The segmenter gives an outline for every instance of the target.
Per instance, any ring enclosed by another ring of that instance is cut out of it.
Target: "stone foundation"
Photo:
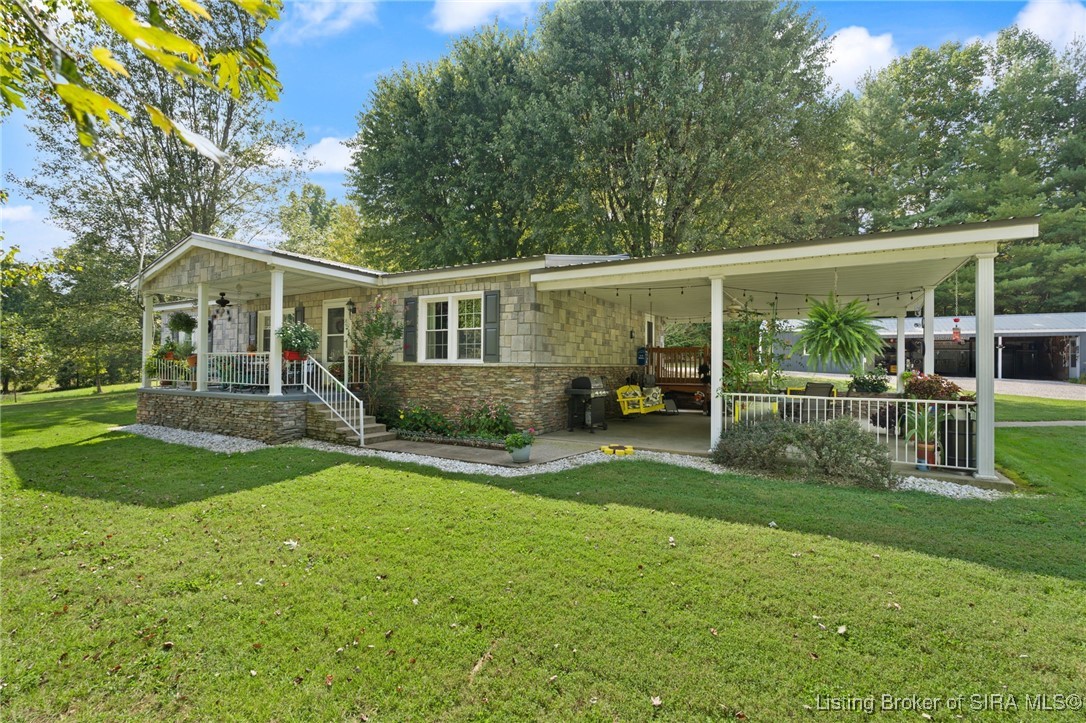
[[[204,393],[165,389],[140,389],[137,394],[137,419],[138,423],[242,437],[270,444],[278,444],[302,438],[306,433],[306,399],[302,397],[285,397],[275,398],[210,392]]]
[[[455,415],[457,407],[491,401],[504,404],[510,408],[513,420],[518,428],[534,427],[538,431],[547,432],[565,429],[567,422],[567,397],[563,391],[572,378],[580,376],[601,376],[611,393],[608,403],[608,419],[620,416],[614,392],[637,367],[631,366],[522,365],[491,364],[478,365],[392,364],[388,370],[389,382],[402,406],[418,405],[448,415]]]

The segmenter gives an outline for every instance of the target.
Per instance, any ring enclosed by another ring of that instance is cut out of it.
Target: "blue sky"
[[[276,115],[298,122],[305,129],[307,148],[294,149],[320,163],[311,179],[325,186],[333,196],[340,196],[347,151],[342,142],[357,130],[357,114],[365,105],[377,77],[405,64],[412,65],[439,58],[457,37],[496,17],[506,26],[519,27],[533,14],[536,3],[517,0],[430,0],[426,2],[382,2],[362,0],[347,2],[287,1],[283,18],[266,36],[284,88]],[[1086,36],[1086,6],[1082,0],[1038,0],[1003,2],[989,0],[970,2],[899,2],[821,1],[801,3],[824,21],[827,37],[832,37],[834,61],[832,74],[842,88],[849,89],[867,68],[880,68],[917,46],[992,37],[999,30],[1016,22],[1063,48],[1075,33]],[[66,233],[48,223],[48,208],[9,187],[11,198],[0,219],[5,237],[4,246],[20,245],[23,259],[42,258],[69,240]],[[36,164],[22,115],[6,118],[0,136],[2,170],[23,176],[35,173]]]

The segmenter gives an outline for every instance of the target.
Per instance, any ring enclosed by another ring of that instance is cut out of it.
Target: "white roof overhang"
[[[576,290],[674,320],[705,320],[710,316],[710,278],[722,278],[728,305],[748,300],[752,308],[765,312],[775,303],[780,317],[804,316],[810,300],[823,299],[835,290],[840,300],[861,299],[878,315],[897,315],[922,305],[924,287],[936,286],[978,254],[997,252],[999,241],[1036,237],[1039,228],[1036,218],[877,234],[828,240],[592,264],[568,268],[543,269],[532,272],[531,279],[540,291]]]

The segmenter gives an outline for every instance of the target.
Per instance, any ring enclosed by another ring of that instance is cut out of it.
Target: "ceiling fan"
[[[216,318],[224,318],[229,321],[231,318],[231,312],[230,308],[231,304],[230,300],[226,298],[226,292],[219,292],[219,298],[214,302],[218,308],[214,312],[213,316]]]

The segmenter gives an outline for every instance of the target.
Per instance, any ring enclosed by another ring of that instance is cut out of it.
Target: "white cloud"
[[[351,151],[344,143],[344,139],[332,137],[326,137],[321,139],[315,144],[306,149],[305,154],[307,159],[318,164],[313,173],[342,173],[346,171],[351,162]]]
[[[308,172],[319,174],[343,174],[351,163],[351,151],[345,144],[345,139],[330,136],[322,138],[316,143],[307,147],[300,153],[293,148],[285,147],[277,147],[270,152],[272,160],[285,164],[290,164],[300,159],[304,161]]]
[[[1031,0],[1017,15],[1014,24],[1023,29],[1029,30],[1053,44],[1059,51],[1069,46],[1075,36],[1086,36],[1086,5],[1079,0]]]
[[[529,0],[435,0],[432,12],[433,21],[430,26],[433,30],[446,33],[452,33],[471,29],[488,23],[497,18],[508,22],[518,20],[532,14],[535,3]]]
[[[32,206],[28,205],[15,205],[13,206],[0,206],[0,223],[6,224],[11,223],[29,222],[39,220]]]
[[[900,54],[890,33],[872,36],[866,27],[851,26],[842,29],[832,36],[829,56],[830,62],[829,73],[832,79],[844,90],[854,90],[859,79],[869,70],[877,71],[888,65]]]
[[[288,43],[299,43],[316,38],[333,36],[341,34],[360,24],[374,23],[377,19],[375,0],[306,0],[287,4],[288,10],[274,37]]]

